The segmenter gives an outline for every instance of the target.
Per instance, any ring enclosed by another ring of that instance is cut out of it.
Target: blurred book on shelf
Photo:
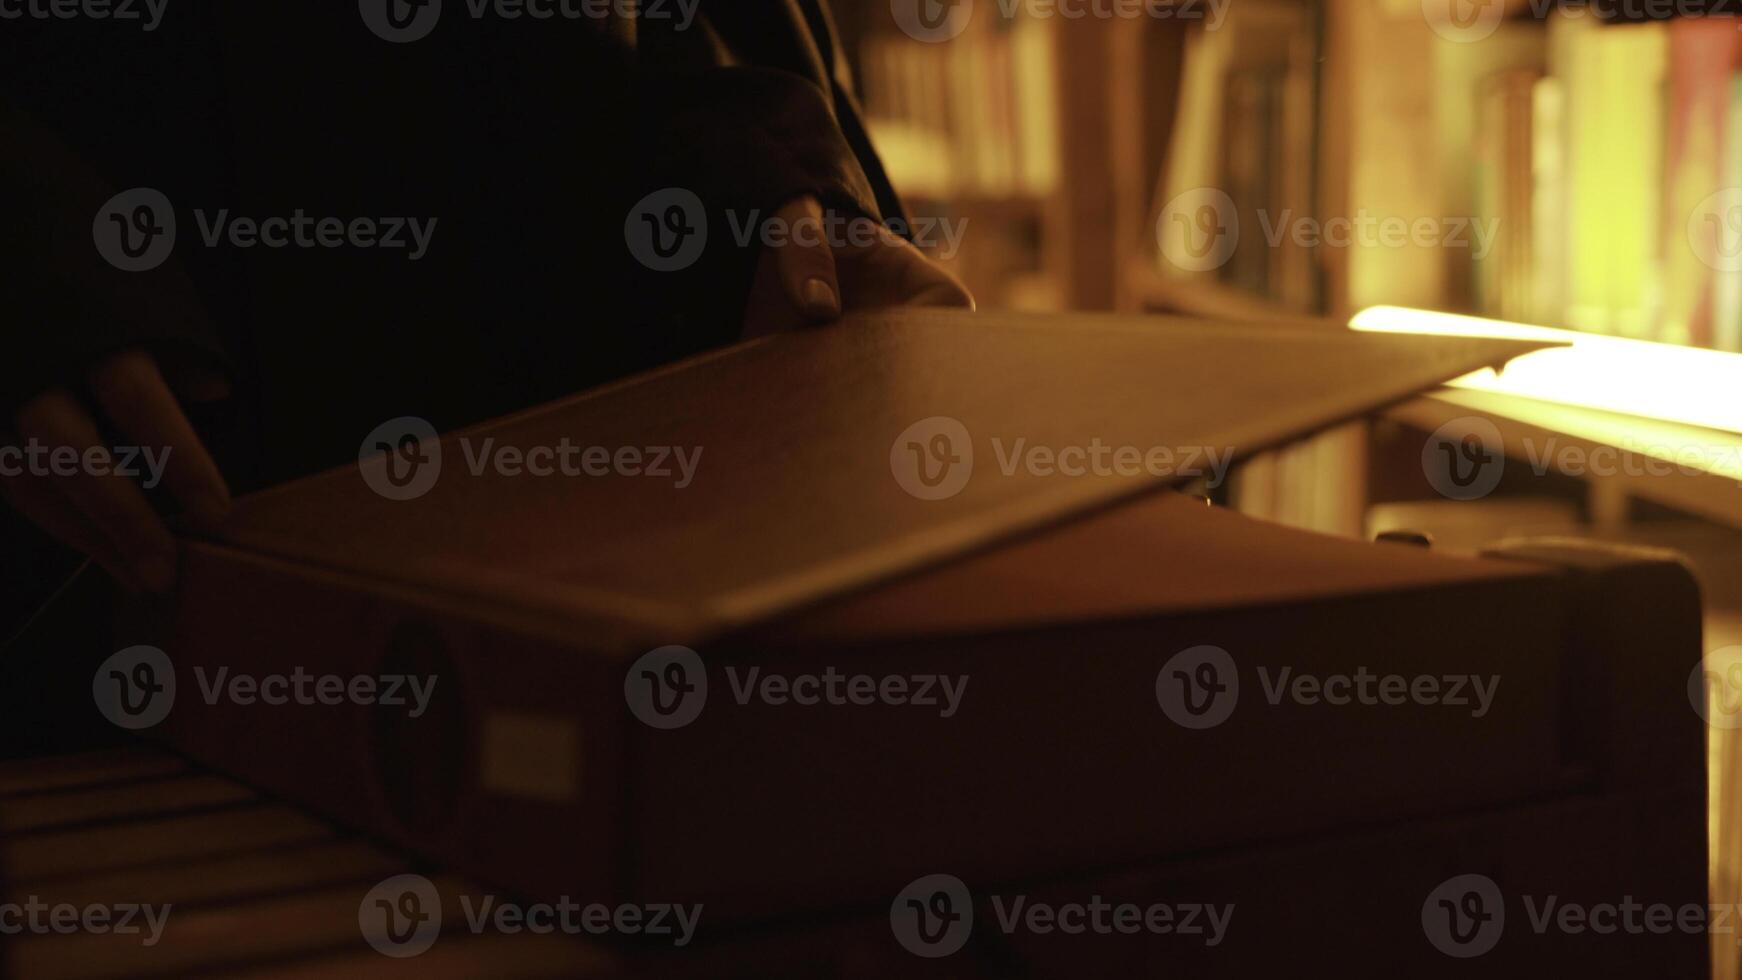
[[[893,179],[904,194],[927,198],[1028,196],[1038,198],[1051,193],[1057,182],[1056,122],[1052,89],[1056,73],[1047,23],[1021,14],[1011,17],[979,17],[960,35],[945,43],[924,43],[892,29],[872,33],[864,39],[859,59],[864,101],[870,129]]]
[[[1633,22],[1572,4],[1510,5],[1508,16],[1475,36],[1438,32],[1410,5],[1376,9],[1354,0],[1290,3],[1256,0],[1232,10],[1220,28],[1191,27],[1177,93],[1178,116],[1149,212],[1160,219],[1153,259],[1157,306],[1231,310],[1230,293],[1268,304],[1255,310],[1322,312],[1340,319],[1365,306],[1387,303],[1429,307],[1664,342],[1742,351],[1742,18],[1720,14]],[[1361,236],[1362,222],[1436,223],[1439,244],[1422,249]],[[1235,229],[1232,246],[1205,262],[1190,240],[1216,228]],[[1168,220],[1182,201],[1191,211],[1219,205],[1219,220]]]
[[[1565,111],[1562,115],[1568,201],[1565,226],[1542,231],[1566,242],[1566,303],[1559,326],[1654,340],[1662,303],[1663,181],[1667,26],[1662,24],[1609,25],[1587,16],[1556,15],[1547,21],[1548,72],[1564,80]]]
[[[1193,27],[1186,38],[1177,117],[1153,205],[1157,224],[1156,271],[1180,293],[1210,294],[1229,286],[1298,314],[1318,312],[1322,302],[1311,234],[1303,234],[1299,221],[1316,215],[1317,66],[1321,48],[1315,4],[1253,0],[1231,10],[1221,25]]]
[[[1537,85],[1542,81],[1539,71],[1515,68],[1484,79],[1478,99],[1474,173],[1477,223],[1494,230],[1489,247],[1474,254],[1477,302],[1484,310],[1503,319],[1529,321],[1537,314],[1533,240],[1535,192],[1539,175],[1533,166],[1533,120]]]
[[[1231,9],[1223,23],[1193,25],[1186,34],[1178,95],[1179,109],[1150,207],[1156,239],[1151,254],[1151,308],[1234,317],[1317,314],[1324,311],[1323,270],[1316,242],[1319,235],[1318,152],[1322,23],[1317,3],[1251,0]],[[1225,488],[1212,488],[1235,510],[1292,525],[1331,531],[1351,529],[1355,520],[1348,501],[1359,499],[1359,427],[1338,430],[1241,461]],[[1245,295],[1261,302],[1248,310],[1229,302],[1230,295]]]
[[[1712,324],[1713,346],[1721,350],[1742,351],[1742,267],[1716,270],[1713,277]],[[1732,69],[1725,87],[1726,99],[1722,129],[1720,133],[1719,182],[1723,188],[1742,188],[1742,69]],[[1742,229],[1735,221],[1736,214],[1727,210],[1718,214],[1717,226],[1708,225],[1715,255],[1721,234],[1732,233],[1742,237]]]
[[[984,306],[1014,308],[1057,307],[1059,290],[1046,280],[1047,203],[1059,186],[1058,68],[1051,24],[1018,8],[1008,13],[994,7],[971,19],[963,32],[944,43],[928,43],[906,35],[885,19],[860,34],[856,60],[870,133],[894,184],[917,217],[965,221],[965,244],[960,255],[938,256],[966,279]]]
[[[1542,72],[1504,67],[1478,79],[1474,174],[1476,219],[1498,228],[1493,249],[1478,257],[1469,308],[1484,315],[1656,341],[1732,350],[1742,349],[1742,135],[1740,19],[1720,15],[1625,24],[1559,8],[1542,19],[1508,23],[1500,34],[1526,38],[1539,49]],[[1462,297],[1450,294],[1443,306],[1459,309]]]

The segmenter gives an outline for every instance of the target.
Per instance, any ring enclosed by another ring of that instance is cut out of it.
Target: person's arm
[[[173,580],[174,548],[170,535],[133,479],[113,473],[105,461],[111,433],[134,446],[148,448],[165,461],[164,482],[181,507],[199,518],[215,518],[229,506],[224,481],[181,409],[176,391],[189,398],[215,397],[223,392],[222,357],[188,280],[172,260],[151,271],[128,272],[106,262],[95,241],[104,206],[116,193],[65,146],[15,107],[0,99],[0,143],[9,149],[0,159],[0,207],[10,216],[8,234],[0,237],[0,268],[7,279],[6,334],[10,355],[0,361],[0,421],[9,451],[0,456],[0,492],[10,504],[56,538],[91,556],[130,588],[161,591]]]
[[[685,188],[702,200],[710,226],[733,236],[751,226],[751,217],[776,223],[783,246],[742,248],[736,240],[721,245],[747,253],[754,260],[745,305],[745,332],[754,335],[832,319],[847,310],[900,304],[973,305],[964,286],[881,223],[900,204],[863,136],[836,38],[824,8],[815,0],[745,0],[713,7],[687,28],[643,22],[637,40],[637,60],[646,82],[640,91],[650,120],[651,184]]]

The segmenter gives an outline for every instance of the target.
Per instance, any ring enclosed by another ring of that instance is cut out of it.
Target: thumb
[[[810,321],[823,322],[838,318],[842,311],[841,295],[832,247],[827,239],[822,206],[816,198],[808,195],[789,202],[775,216],[787,232],[784,244],[775,247],[778,276],[783,290],[795,309]]]

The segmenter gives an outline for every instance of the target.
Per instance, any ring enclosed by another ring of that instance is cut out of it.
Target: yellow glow
[[[1362,310],[1351,319],[1350,328],[1363,331],[1546,341],[1570,345],[1526,354],[1507,363],[1502,374],[1488,368],[1449,382],[1454,387],[1502,393],[1742,434],[1742,354],[1723,352],[1407,308],[1379,306]]]

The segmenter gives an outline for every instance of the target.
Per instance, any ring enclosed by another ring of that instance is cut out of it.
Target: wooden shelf
[[[1619,472],[1596,476],[1585,473],[1568,473],[1590,483],[1595,502],[1606,501],[1606,508],[1617,508],[1627,497],[1651,501],[1733,528],[1742,528],[1742,435],[1501,394],[1447,388],[1388,410],[1387,416],[1429,432],[1454,419],[1474,415],[1491,420],[1501,433],[1507,458],[1528,464],[1546,459],[1554,473],[1553,457],[1570,448],[1587,461],[1596,449],[1669,462],[1675,473]],[[1690,457],[1677,458],[1683,449],[1696,449],[1713,457],[1706,465],[1693,466]]]

